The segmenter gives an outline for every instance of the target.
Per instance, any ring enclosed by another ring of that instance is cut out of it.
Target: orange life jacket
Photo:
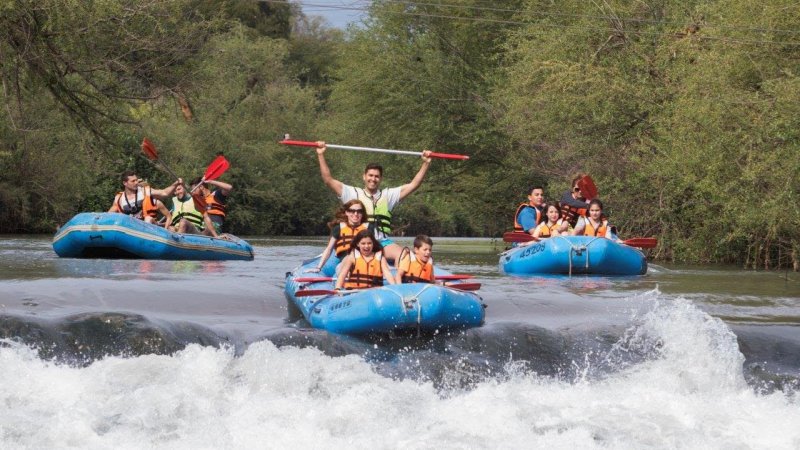
[[[536,227],[541,230],[540,231],[539,236],[541,238],[548,238],[552,236],[552,233],[553,229],[558,229],[560,224],[556,223],[551,227],[547,225],[547,222],[543,222]]]
[[[221,216],[223,219],[226,215],[226,205],[216,200],[215,192],[212,192],[204,198],[207,204],[206,212],[210,215],[214,215]]]
[[[149,216],[155,219],[158,209],[154,199],[151,195],[151,189],[147,187],[140,187],[141,191],[137,189],[135,201],[131,203],[126,196],[124,191],[117,193],[114,203],[118,212],[140,219],[144,219],[145,217]],[[140,191],[142,195],[140,197]]]
[[[399,270],[403,270],[402,283],[434,283],[434,274],[432,258],[429,258],[427,262],[424,264],[419,261],[414,254],[405,249],[405,256],[401,257],[397,266]]]
[[[374,253],[373,257],[370,261],[366,261],[364,257],[357,250],[353,250],[353,256],[355,260],[353,265],[350,269],[347,279],[344,284],[344,289],[357,289],[383,286],[383,275],[381,262],[382,256],[382,252],[378,252]]]
[[[334,252],[337,257],[341,258],[350,251],[353,238],[360,231],[368,229],[368,223],[363,223],[355,228],[350,227],[346,222],[339,223],[339,234],[334,245]]]
[[[605,237],[607,230],[608,226],[608,222],[605,218],[601,217],[601,222],[600,226],[596,229],[591,223],[588,217],[585,218],[584,236],[596,236]]]
[[[560,208],[561,212],[561,216],[565,221],[569,222],[570,226],[574,228],[577,223],[578,219],[582,216],[586,216],[588,209],[586,208],[578,208],[562,203]]]
[[[533,206],[528,203],[521,203],[518,207],[514,216],[514,231],[526,232],[525,231],[522,226],[518,221],[519,215],[522,211],[526,207],[534,209],[536,213],[536,224],[538,225],[542,219],[542,212],[540,209]]]

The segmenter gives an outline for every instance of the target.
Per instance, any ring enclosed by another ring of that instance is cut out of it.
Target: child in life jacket
[[[532,234],[534,238],[547,238],[560,235],[565,233],[558,232],[564,219],[561,219],[561,212],[559,206],[553,203],[546,204],[544,209],[545,213],[545,220],[536,226]]]
[[[396,284],[395,280],[382,253],[382,248],[371,230],[361,230],[353,239],[350,253],[346,256],[341,264],[335,285],[335,289],[358,289],[384,286],[384,274],[389,284]]]
[[[404,248],[397,263],[396,283],[435,283],[432,255],[432,249],[433,243],[430,237],[426,235],[417,235],[413,244],[413,254],[408,248]]]
[[[364,204],[359,200],[355,199],[344,203],[336,212],[332,221],[327,224],[331,231],[331,236],[327,246],[323,252],[317,265],[315,268],[308,270],[308,272],[321,272],[333,253],[332,261],[335,261],[329,265],[335,267],[340,264],[342,260],[350,251],[354,237],[360,232],[368,229],[367,219]],[[332,274],[333,270],[327,270]]]
[[[579,236],[591,236],[607,238],[618,242],[619,240],[614,233],[613,228],[603,214],[603,203],[598,199],[592,199],[589,204],[588,215],[579,219],[572,234]]]

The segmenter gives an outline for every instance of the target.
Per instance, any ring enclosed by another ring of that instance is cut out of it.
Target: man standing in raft
[[[357,199],[365,205],[368,219],[374,230],[374,234],[383,248],[383,256],[394,261],[400,256],[402,248],[390,240],[392,211],[399,202],[418,188],[421,184],[431,163],[430,151],[426,150],[422,152],[423,162],[418,172],[410,182],[398,187],[380,189],[383,169],[380,165],[371,163],[366,166],[363,176],[364,188],[358,188],[345,184],[331,176],[330,170],[324,156],[326,149],[325,142],[319,141],[316,145],[322,180],[338,197],[342,203]]]

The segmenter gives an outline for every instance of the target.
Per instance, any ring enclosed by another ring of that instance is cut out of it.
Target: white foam
[[[669,303],[656,302],[652,309],[636,316],[624,338],[607,357],[611,362],[627,351],[646,355],[598,379],[560,380],[520,372],[479,384],[469,391],[440,393],[429,383],[393,380],[376,374],[368,363],[355,356],[329,357],[314,349],[278,348],[266,341],[253,345],[238,359],[231,351],[193,345],[172,356],[112,357],[80,369],[41,361],[30,348],[8,342],[0,351],[0,445],[4,448],[144,448],[346,448],[771,448],[800,448],[800,407],[784,394],[758,395],[745,384],[741,370],[742,358],[733,335],[722,322],[698,310],[689,301],[681,300]]]

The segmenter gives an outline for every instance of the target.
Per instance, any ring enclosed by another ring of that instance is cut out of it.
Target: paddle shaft
[[[645,248],[654,248],[657,244],[657,239],[652,237],[645,237],[641,238],[632,238],[621,242],[624,244],[632,247]],[[505,232],[502,239],[506,242],[514,242],[518,243],[523,242],[528,242],[534,240],[538,241],[539,239],[523,232]]]
[[[299,277],[294,279],[295,282],[305,283],[333,281],[334,279],[331,277],[320,276],[316,277]],[[445,275],[435,276],[435,280],[459,280],[470,279],[474,277],[471,275],[454,274],[452,275]]]
[[[377,148],[352,146],[332,144],[326,144],[326,147],[330,148],[380,153],[403,155],[422,156],[424,152],[418,152],[403,150],[397,150]],[[434,158],[460,160],[465,160],[469,159],[469,155],[465,155],[442,153],[432,152],[427,156]],[[317,147],[317,143],[308,141],[283,140],[279,143],[286,145],[309,147]]]
[[[349,295],[361,291],[360,289],[348,290],[338,290],[316,289],[310,289],[306,290],[300,290],[295,293],[296,297],[320,296],[343,295]],[[475,291],[481,289],[481,283],[459,283],[461,284],[447,285],[443,287],[459,290],[468,291]]]

